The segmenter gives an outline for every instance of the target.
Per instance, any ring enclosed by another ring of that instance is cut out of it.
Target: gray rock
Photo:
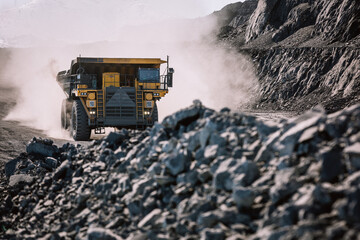
[[[217,157],[219,149],[219,145],[209,145],[205,148],[204,152],[204,156],[205,158],[213,160],[214,159]]]
[[[296,180],[295,177],[295,172],[293,168],[289,168],[287,169],[280,170],[276,173],[275,178],[275,185],[271,187],[270,192],[270,196],[273,203],[276,204],[285,199],[295,192],[296,192],[300,185],[299,184]]]
[[[277,0],[259,0],[257,7],[251,16],[249,20],[249,25],[247,26],[246,33],[246,41],[249,41],[256,38],[258,36],[264,31],[272,10],[277,2]]]
[[[171,176],[164,176],[160,175],[156,175],[155,174],[154,179],[159,185],[166,185],[174,183],[176,183],[176,178],[175,178]]]
[[[168,141],[167,141],[165,145],[163,146],[162,151],[167,153],[171,153],[176,147],[178,143],[177,139],[176,138],[172,138]]]
[[[230,158],[220,163],[219,167],[216,170],[214,174],[213,185],[215,189],[221,189],[231,191],[235,183],[243,186],[247,186],[256,180],[259,176],[259,171],[255,163],[249,161],[244,158],[240,159],[232,159]]]
[[[225,233],[220,229],[204,229],[201,233],[201,240],[224,240],[225,238]]]
[[[232,175],[227,171],[220,171],[215,173],[213,181],[213,185],[214,189],[220,189],[229,191],[231,190],[233,186]]]
[[[51,140],[43,139],[45,140],[34,138],[29,142],[26,147],[26,152],[29,154],[38,155],[46,157],[54,157],[59,151],[59,149],[55,146]]]
[[[162,171],[162,165],[158,162],[154,162],[148,169],[147,171],[152,175],[160,175]]]
[[[360,170],[360,143],[358,142],[357,142],[352,145],[345,148],[344,151],[344,152],[347,156],[351,165],[351,166],[355,171]]]
[[[355,172],[350,175],[344,180],[344,184],[348,186],[348,187],[353,186],[355,186],[360,185],[360,171],[356,171],[358,172]]]
[[[175,176],[183,171],[190,165],[190,161],[191,159],[187,151],[185,150],[181,150],[177,153],[174,153],[165,158],[163,161],[165,165],[169,171],[173,176]]]
[[[341,151],[341,149],[335,148],[331,149],[325,149],[320,153],[321,169],[320,173],[321,181],[332,182],[336,181],[338,177],[343,171],[344,167],[341,161],[342,156]]]
[[[211,228],[218,223],[218,222],[221,217],[219,212],[217,211],[211,211],[207,212],[200,214],[197,220],[197,223],[200,228]]]
[[[222,148],[223,147],[225,146],[227,142],[226,138],[225,138],[217,133],[213,133],[210,138],[209,143],[211,145],[216,145]]]
[[[87,231],[87,239],[90,240],[122,240],[123,238],[113,233],[111,230],[99,227],[96,227],[90,226]]]
[[[233,189],[232,197],[235,203],[239,209],[246,208],[250,208],[252,205],[254,201],[256,195],[255,194],[250,188],[246,188],[239,186],[235,186]]]
[[[198,132],[190,132],[190,135],[188,141],[188,150],[191,152],[195,152],[200,146],[200,133]]]
[[[14,159],[13,159],[9,161],[5,164],[5,174],[8,178],[9,177],[13,174],[14,174],[15,171],[18,163],[19,163],[20,159],[16,158]]]
[[[111,145],[120,145],[126,137],[127,133],[126,135],[127,130],[123,129],[122,128],[121,132],[110,132],[104,140],[105,141],[109,143]]]
[[[360,223],[360,189],[358,186],[356,189],[352,189],[348,194],[346,198],[346,205],[345,209],[346,213],[346,219],[348,223]]]
[[[197,176],[199,180],[203,183],[207,182],[207,181],[211,180],[212,176],[212,174],[209,168],[204,166],[205,167],[201,167],[200,165],[198,172],[198,175]]]
[[[279,124],[278,122],[268,121],[256,121],[256,125],[258,133],[262,139],[264,139],[268,137],[270,135],[278,130],[279,130]]]
[[[194,121],[200,117],[200,113],[203,108],[201,103],[199,100],[195,100],[192,106],[188,108],[180,110],[174,114],[167,117],[162,121],[162,124],[165,128],[174,129],[180,125],[187,125]]]
[[[10,176],[9,182],[9,186],[11,187],[15,187],[19,186],[23,184],[25,184],[29,185],[33,183],[35,179],[32,176],[24,174],[17,174]]]
[[[64,178],[70,176],[72,171],[70,167],[71,167],[71,163],[67,160],[65,160],[56,170],[53,176],[53,179],[56,180]]]
[[[55,168],[56,168],[58,163],[57,159],[51,157],[47,157],[45,160],[45,163],[49,166],[54,169]]]
[[[144,226],[153,225],[161,216],[161,212],[163,212],[159,209],[155,209],[152,211],[147,215],[138,223],[138,227],[141,228],[146,227]]]
[[[189,184],[187,185],[194,187],[198,180],[198,172],[194,170],[191,170],[185,173],[179,174],[176,179],[177,184]]]
[[[217,127],[216,124],[209,119],[206,119],[206,123],[204,127],[200,132],[199,137],[200,144],[202,149],[203,149],[207,146],[209,138],[210,138],[211,134],[215,132]]]
[[[310,111],[303,115],[297,119],[295,119],[292,123],[296,124],[295,125],[286,131],[280,138],[278,142],[274,144],[274,150],[279,152],[280,156],[289,156],[293,153],[295,146],[297,143],[300,137],[305,130],[311,127],[312,127],[322,121],[324,121],[324,110],[322,109],[318,111]],[[302,119],[307,118],[306,121]]]
[[[316,126],[309,128],[304,131],[300,137],[298,142],[300,143],[308,141],[314,138],[316,135],[318,131],[318,127]]]
[[[332,226],[329,226],[326,230],[326,235],[328,239],[344,239],[344,237],[345,233],[349,231],[347,227],[346,226],[346,222],[344,221],[342,221],[337,223]]]

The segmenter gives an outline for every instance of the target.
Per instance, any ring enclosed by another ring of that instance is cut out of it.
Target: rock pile
[[[27,152],[7,163],[5,169],[7,180],[1,187],[5,197],[1,201],[0,211],[1,219],[0,225],[2,238],[29,239],[257,239],[357,239],[360,229],[360,105],[355,105],[338,113],[327,115],[322,109],[317,108],[295,118],[276,123],[260,121],[255,117],[240,113],[232,113],[227,107],[218,112],[205,107],[197,100],[193,105],[174,114],[142,132],[123,130],[109,134],[105,139],[93,141],[89,147],[67,144],[58,149],[51,141],[34,138],[28,145]]]

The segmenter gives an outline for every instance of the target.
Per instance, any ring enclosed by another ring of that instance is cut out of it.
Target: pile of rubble
[[[51,140],[33,139],[28,145],[25,153],[5,165],[6,180],[1,185],[0,218],[0,233],[4,238],[51,239],[251,239],[356,239],[360,230],[360,104],[328,116],[322,109],[316,108],[292,119],[276,122],[262,121],[253,116],[231,112],[227,107],[218,112],[205,107],[197,100],[193,105],[174,114],[142,132],[126,130],[110,133],[105,139],[93,141],[89,147],[67,144],[59,148],[53,144]]]

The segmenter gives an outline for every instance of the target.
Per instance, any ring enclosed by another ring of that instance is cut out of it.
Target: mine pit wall
[[[301,112],[321,103],[327,111],[332,112],[336,111],[360,101],[360,49],[348,47],[326,47],[322,48],[306,47],[303,48],[282,48],[260,49],[253,48],[249,49],[241,49],[240,52],[247,55],[253,59],[261,87],[260,94],[260,100],[253,106],[256,108],[261,108],[277,110],[288,110]]]

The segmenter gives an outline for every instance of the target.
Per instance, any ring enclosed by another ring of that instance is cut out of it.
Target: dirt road
[[[48,137],[41,131],[27,127],[23,126],[19,123],[14,121],[5,121],[4,118],[9,112],[12,107],[15,106],[17,93],[15,89],[11,88],[7,88],[3,86],[0,86],[0,165],[9,160],[19,155],[20,153],[25,151],[26,145],[33,137]],[[57,139],[53,139],[56,144],[60,146],[66,142],[66,140]]]

